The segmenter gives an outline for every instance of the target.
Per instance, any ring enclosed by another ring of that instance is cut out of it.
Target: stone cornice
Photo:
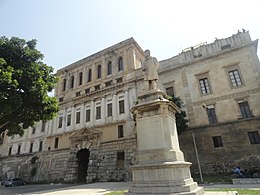
[[[249,90],[241,92],[234,93],[230,94],[217,97],[199,101],[193,103],[194,106],[201,106],[203,104],[213,104],[217,102],[218,101],[220,101],[233,98],[241,98],[246,97],[250,94],[252,94],[260,92],[260,88],[256,88],[256,89]]]
[[[134,79],[133,79],[120,83],[107,87],[102,88],[98,90],[90,92],[89,94],[84,94],[78,97],[71,98],[59,103],[59,106],[62,107],[69,103],[73,102],[73,104],[78,104],[88,100],[93,100],[97,98],[102,98],[103,95],[104,97],[107,93],[111,92],[114,93],[118,93],[119,91],[123,91],[126,89],[123,87],[127,86],[127,89],[131,88],[131,86],[132,84],[134,88],[134,83],[138,80]]]
[[[105,55],[110,52],[114,52],[114,50],[119,49],[128,45],[133,44],[134,44],[137,49],[141,52],[143,52],[143,50],[142,49],[134,39],[133,37],[130,38],[125,40],[107,48],[100,51],[82,59],[64,67],[64,68],[59,69],[56,74],[58,75],[62,73],[64,71],[68,71],[76,67],[88,62],[92,61],[97,58],[102,56]]]
[[[215,58],[222,55],[228,54],[237,50],[239,50],[245,47],[249,46],[253,46],[257,47],[258,41],[259,40],[255,40],[255,41],[232,48],[214,53],[208,55],[204,57],[198,58],[196,58],[191,61],[184,62],[180,62],[180,63],[176,65],[172,65],[172,61],[171,63],[172,58],[158,62],[160,63],[164,63],[168,61],[169,65],[165,65],[164,68],[158,70],[158,73],[159,75],[169,71],[169,70],[181,68],[192,64],[208,60],[212,58]],[[178,56],[173,56],[176,57]]]
[[[239,127],[239,123],[248,122],[246,123],[254,121],[260,121],[260,116],[256,116],[258,117],[255,117],[243,119],[234,120],[225,122],[221,122],[213,124],[203,125],[193,126],[189,127],[187,131],[185,132],[190,132],[194,130],[203,130],[201,131],[205,130],[207,131],[208,129],[206,128],[212,128],[217,127],[219,128],[220,126],[231,125],[238,124]]]
[[[54,137],[64,136],[71,135],[77,132],[83,128],[78,128],[80,129],[74,129],[70,131],[63,132],[51,135],[46,136],[47,139],[50,139]],[[101,128],[105,126],[108,126],[117,124],[121,124],[127,121],[124,119],[122,120],[120,120],[107,123],[99,125],[95,125],[92,127],[88,127],[91,128],[97,128],[95,129]]]

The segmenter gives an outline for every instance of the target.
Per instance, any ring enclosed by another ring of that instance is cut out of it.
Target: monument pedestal
[[[146,195],[159,194],[163,195],[180,194],[203,194],[203,188],[198,186],[191,177],[189,168],[192,163],[185,162],[183,154],[179,147],[175,118],[175,113],[179,111],[178,107],[167,99],[164,92],[158,90],[148,91],[138,97],[139,103],[130,110],[135,114],[137,129],[137,148],[136,163],[132,168],[133,178],[133,182],[128,192],[124,194],[129,195]]]

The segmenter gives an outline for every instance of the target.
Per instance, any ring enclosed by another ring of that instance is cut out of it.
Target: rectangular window
[[[105,86],[108,87],[112,85],[112,81],[109,81],[105,83]]]
[[[95,88],[95,90],[99,90],[100,89],[100,85],[96,85]]]
[[[213,107],[209,107],[207,108],[207,112],[209,123],[209,124],[213,124],[217,123],[217,119],[215,111],[215,108]]]
[[[122,83],[123,82],[123,78],[121,77],[116,79],[116,83]]]
[[[56,136],[54,144],[54,148],[58,148],[59,142],[59,138],[57,137]]]
[[[76,97],[80,96],[81,94],[81,92],[76,92]]]
[[[32,153],[33,151],[33,143],[30,143],[30,148],[29,153]]]
[[[10,156],[12,153],[12,146],[9,147],[9,151],[8,155]]]
[[[167,87],[166,90],[166,94],[169,96],[173,96],[174,94],[173,87]]]
[[[252,116],[248,103],[249,102],[244,101],[246,102],[242,102],[238,103],[239,105],[240,110],[242,118],[251,118]]]
[[[223,147],[222,137],[220,136],[213,136],[212,139],[213,139],[213,143],[215,148],[222,147]]]
[[[107,106],[107,117],[112,116],[112,103],[108,103]]]
[[[71,114],[68,114],[67,117],[67,126],[70,126],[71,124]]]
[[[260,144],[260,139],[258,131],[254,131],[252,132],[248,132],[248,136],[251,144]]]
[[[39,144],[39,152],[41,152],[42,151],[43,141],[40,141]]]
[[[101,107],[99,106],[97,107],[96,108],[96,119],[101,119]]]
[[[124,125],[119,125],[118,128],[118,138],[120,138],[124,137],[123,126]]]
[[[85,90],[85,94],[89,94],[90,92],[90,88],[86,89]]]
[[[231,45],[230,44],[226,44],[226,45],[221,46],[221,50],[227,49],[231,47]]]
[[[86,122],[90,122],[90,115],[91,111],[92,110],[88,109],[86,111]]]
[[[117,160],[116,164],[117,168],[123,168],[124,167],[124,163],[125,157],[124,151],[119,151],[121,152],[117,152]]]
[[[62,128],[63,118],[63,116],[60,116],[59,119],[58,128]]]
[[[17,155],[19,155],[21,151],[21,145],[18,145]]]
[[[200,86],[201,92],[203,95],[208,94],[210,93],[210,89],[209,85],[208,78],[201,78],[203,79],[199,79]]]
[[[124,100],[120,100],[119,103],[119,114],[121,114],[125,112],[124,105]]]
[[[233,87],[241,86],[242,85],[242,81],[238,71],[237,69],[235,70],[233,70],[228,72],[230,80],[231,83]]]
[[[76,112],[76,124],[79,124],[80,122],[80,112]]]

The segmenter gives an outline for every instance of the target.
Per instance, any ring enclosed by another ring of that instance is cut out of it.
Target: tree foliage
[[[35,39],[28,41],[15,37],[9,39],[5,37],[0,37],[0,133],[6,130],[8,131],[8,135],[18,134],[22,135],[25,129],[35,124],[35,122],[42,120],[44,121],[52,119],[56,114],[58,110],[58,103],[56,98],[48,96],[48,92],[51,92],[54,88],[57,81],[57,77],[53,75],[53,68],[48,66],[42,62],[43,57],[44,57],[42,53],[36,49],[36,45],[37,41]]]
[[[184,131],[188,129],[188,120],[184,117],[186,117],[186,112],[182,110],[180,111],[182,112],[175,114],[176,120],[177,131],[178,133],[179,134]],[[176,97],[172,96],[168,99],[174,103],[181,109],[182,104],[183,104],[182,100],[178,97]]]

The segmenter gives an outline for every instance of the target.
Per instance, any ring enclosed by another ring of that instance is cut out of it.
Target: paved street
[[[81,194],[88,195],[103,195],[112,191],[114,191],[126,189],[130,186],[131,182],[103,182],[105,183],[81,184],[83,185],[67,184],[56,184],[52,185],[48,184],[36,185],[31,185],[11,187],[7,188],[3,186],[0,187],[0,195],[83,195]],[[256,189],[260,190],[260,184],[246,185],[218,184],[220,185],[203,185],[204,189],[217,188],[245,188]],[[235,193],[219,192],[206,192],[205,195],[235,195]]]

